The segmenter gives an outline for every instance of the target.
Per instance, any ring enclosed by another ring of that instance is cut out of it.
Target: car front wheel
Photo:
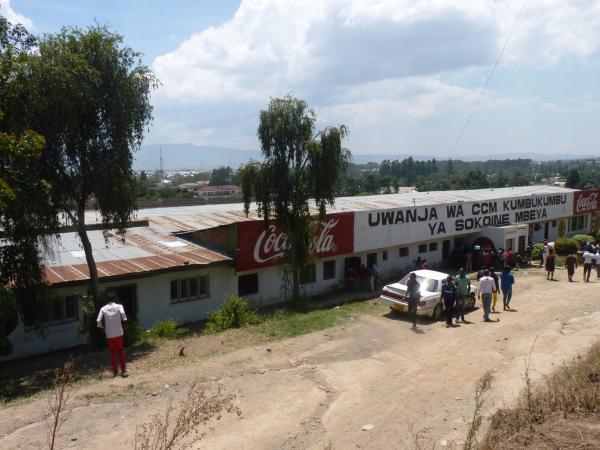
[[[468,297],[466,306],[468,310],[470,310],[474,308],[476,303],[476,297],[474,293],[471,293]]]

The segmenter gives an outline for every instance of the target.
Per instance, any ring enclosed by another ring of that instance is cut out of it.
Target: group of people
[[[533,249],[531,243],[526,247],[522,253],[515,251],[511,248],[505,249],[500,247],[497,251],[496,248],[477,245],[468,246],[461,242],[453,252],[453,260],[456,267],[463,267],[469,272],[473,270],[480,270],[484,267],[500,267],[509,266],[512,270],[517,270],[525,265],[531,264],[531,257]]]
[[[506,312],[511,310],[510,304],[512,297],[512,290],[515,280],[511,267],[506,265],[500,273],[496,273],[493,267],[488,268],[484,267],[479,271],[477,277],[479,284],[477,291],[477,298],[482,301],[483,311],[484,322],[491,322],[490,313],[496,312],[496,305],[498,294],[502,292],[503,308]],[[468,323],[465,319],[465,311],[468,299],[472,289],[470,278],[462,267],[456,277],[449,275],[442,284],[441,297],[446,314],[446,324],[448,328],[453,327],[453,319],[456,319],[456,327],[461,322]],[[412,327],[416,328],[417,312],[417,305],[420,298],[420,285],[417,280],[416,273],[412,272],[407,283],[408,312],[412,317]]]
[[[375,292],[378,288],[381,282],[378,266],[373,263],[366,267],[363,263],[358,270],[352,267],[348,267],[345,274],[346,282],[349,291],[365,290],[369,289],[369,292]]]
[[[576,270],[580,264],[579,260],[583,266],[583,280],[589,283],[592,272],[596,272],[597,279],[600,279],[600,246],[586,242],[580,252],[567,255],[565,262],[565,267],[567,271],[569,282],[573,282],[573,278]],[[554,274],[556,266],[556,256],[553,248],[545,239],[544,245],[541,251],[541,255],[539,267],[544,266],[547,273],[547,280],[554,280]]]

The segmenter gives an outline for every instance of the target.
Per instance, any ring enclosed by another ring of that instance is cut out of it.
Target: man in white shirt
[[[599,251],[598,249],[594,255],[594,259],[596,263],[595,265],[597,273],[597,278],[600,279],[600,249]]]
[[[592,266],[592,261],[594,257],[594,254],[587,250],[585,250],[583,254],[584,265],[584,272],[583,277],[585,282],[589,282]]]
[[[484,313],[484,322],[490,322],[489,316],[491,308],[492,295],[496,292],[495,282],[493,278],[489,276],[489,270],[484,270],[484,276],[479,279],[478,296],[481,300],[483,305]]]
[[[125,378],[129,375],[126,370],[126,364],[124,348],[122,323],[127,321],[123,305],[116,303],[116,298],[113,294],[109,294],[107,300],[107,304],[102,307],[97,318],[97,326],[105,331],[106,336],[109,349],[111,353],[111,359],[113,372],[113,376],[117,376],[118,372],[119,360],[121,369],[121,376]]]

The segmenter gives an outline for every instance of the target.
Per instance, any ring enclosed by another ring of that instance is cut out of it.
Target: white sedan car
[[[448,274],[436,271],[428,270],[416,270],[411,273],[415,273],[417,281],[420,285],[420,289],[421,297],[417,304],[417,316],[430,316],[436,321],[440,319],[444,310],[444,305],[441,299],[441,294],[442,282],[447,278]],[[410,275],[410,272],[398,282],[384,286],[380,298],[384,302],[389,303],[391,308],[400,312],[404,312],[408,310],[408,299],[406,298],[407,288],[406,284]],[[471,290],[467,300],[466,309],[471,309],[475,306],[477,285],[471,280]]]

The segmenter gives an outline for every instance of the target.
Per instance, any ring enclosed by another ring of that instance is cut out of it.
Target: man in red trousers
[[[129,375],[126,370],[126,364],[124,348],[122,322],[126,322],[127,320],[123,306],[117,303],[115,295],[109,294],[107,304],[101,308],[97,320],[97,326],[105,331],[108,345],[111,355],[113,374],[116,378],[118,374],[119,361],[121,369],[121,376],[125,378]]]

